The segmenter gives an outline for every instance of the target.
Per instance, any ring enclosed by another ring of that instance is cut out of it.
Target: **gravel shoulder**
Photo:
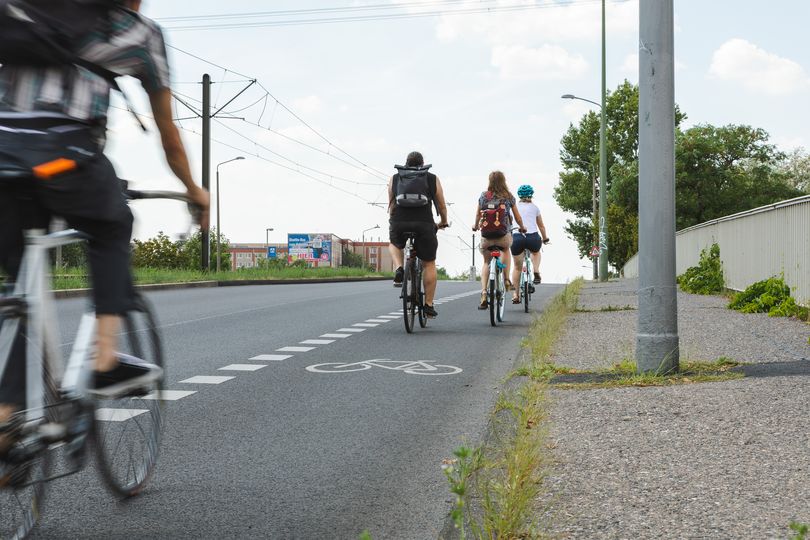
[[[799,321],[756,315],[745,315],[726,309],[726,298],[679,294],[679,330],[682,360],[716,360],[719,356],[756,364],[744,380],[666,387],[583,390],[552,390],[551,437],[556,465],[546,480],[547,491],[540,505],[552,509],[541,518],[547,530],[558,538],[788,538],[790,521],[810,522],[810,359],[810,326]],[[580,308],[594,311],[576,313],[570,318],[551,359],[556,364],[584,369],[602,368],[634,355],[637,310],[599,311],[604,307],[636,307],[636,280],[623,280],[604,284],[587,283],[580,294]]]

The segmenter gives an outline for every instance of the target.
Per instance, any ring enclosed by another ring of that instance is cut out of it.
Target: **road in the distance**
[[[120,504],[105,491],[92,470],[54,483],[35,538],[303,538],[355,538],[366,529],[376,538],[436,538],[448,513],[450,495],[439,464],[462,442],[479,440],[499,384],[511,368],[532,316],[522,313],[522,306],[507,306],[507,323],[492,329],[486,312],[477,310],[477,284],[441,281],[437,297],[449,299],[438,306],[440,317],[413,335],[406,335],[401,317],[382,323],[364,322],[394,312],[402,306],[389,282],[236,287],[158,292],[149,295],[159,315],[169,366],[168,389],[198,392],[167,404],[168,423],[158,472],[144,495]],[[378,367],[349,373],[319,373],[306,370],[306,366],[339,362],[350,363],[374,359],[429,362],[462,368],[459,374],[442,376],[414,375]],[[83,301],[74,299],[59,302],[67,343]],[[219,385],[179,383],[197,375],[235,377]],[[560,287],[543,284],[533,298],[538,310]],[[255,371],[221,371],[230,364],[267,365]],[[249,360],[259,355],[291,355],[285,360]],[[285,347],[314,347],[306,352],[277,351]],[[339,331],[344,328],[365,329],[354,333]],[[311,339],[332,343],[300,344]],[[324,334],[351,334],[340,338]]]

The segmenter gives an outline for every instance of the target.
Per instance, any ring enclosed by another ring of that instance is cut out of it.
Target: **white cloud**
[[[537,48],[532,48],[521,45],[500,45],[493,48],[491,64],[500,70],[500,76],[505,79],[528,80],[549,80],[572,79],[582,76],[586,71],[589,65],[581,55],[572,55],[562,47],[547,44]]]
[[[543,8],[533,10],[467,15],[462,16],[446,15],[441,17],[436,28],[437,37],[443,41],[452,41],[457,39],[483,36],[489,44],[515,44],[542,41],[578,42],[584,40],[599,41],[601,34],[601,6],[597,3],[572,3],[563,5],[551,0],[541,0],[535,2]],[[621,3],[610,3],[607,8],[606,21],[607,30],[612,37],[637,34],[638,25],[638,2],[630,1]],[[497,5],[502,6],[525,4],[525,1],[507,0],[498,0]]]
[[[737,38],[726,42],[714,52],[709,70],[709,75],[720,80],[739,83],[752,91],[775,96],[782,96],[810,89],[810,77],[800,64],[794,61],[769,52],[745,40]]]
[[[298,114],[305,116],[315,114],[321,110],[323,103],[319,96],[314,95],[304,97],[295,99],[292,104],[292,109]]]
[[[580,100],[575,100],[566,100],[562,107],[563,114],[567,120],[574,123],[578,123],[587,112],[595,110],[599,114],[599,107]]]

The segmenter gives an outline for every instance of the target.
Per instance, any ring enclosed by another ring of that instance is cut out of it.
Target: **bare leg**
[[[12,405],[0,404],[0,424],[7,422],[11,417],[14,412],[15,412],[16,408]],[[11,441],[9,441],[7,435],[0,434],[0,454],[7,449]]]
[[[403,261],[404,257],[403,250],[399,248],[392,244],[389,244],[389,251],[393,260],[394,264],[394,270],[403,266]]]
[[[115,350],[117,343],[117,336],[120,325],[120,317],[116,315],[97,315],[98,332],[97,345],[97,353],[95,363],[95,370],[102,372],[110,371],[117,366],[117,361],[115,355]]]
[[[534,272],[539,274],[540,270],[541,253],[539,250],[535,253],[531,253],[531,256],[533,267]]]
[[[511,252],[507,249],[502,252],[502,261],[505,266],[504,275],[508,280],[508,276],[510,276],[511,264],[512,260],[511,259]]]
[[[435,261],[422,261],[423,271],[423,280],[425,292],[425,304],[432,306],[433,304],[437,282],[437,274]]]
[[[484,262],[481,272],[481,285],[482,293],[486,292],[490,272],[489,268],[491,257],[488,252],[485,254],[483,254]]]

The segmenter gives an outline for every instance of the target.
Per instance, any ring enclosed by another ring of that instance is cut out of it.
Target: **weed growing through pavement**
[[[790,528],[795,534],[790,537],[790,540],[805,540],[810,532],[810,525],[793,521],[795,522],[790,522]]]
[[[573,312],[582,313],[605,312],[628,311],[634,311],[638,309],[632,305],[617,306],[610,305],[603,306],[598,309],[576,308]]]
[[[364,531],[359,535],[358,540],[372,540],[372,538],[371,534],[367,531]]]
[[[511,539],[535,537],[539,534],[534,520],[536,500],[542,491],[547,463],[547,380],[562,368],[553,367],[547,361],[555,341],[568,315],[574,311],[582,283],[581,278],[566,286],[562,293],[553,299],[533,324],[529,334],[522,344],[532,352],[529,364],[517,370],[510,376],[526,378],[516,390],[504,392],[498,396],[493,419],[493,430],[497,436],[495,442],[475,449],[463,447],[456,450],[454,459],[445,461],[442,466],[455,498],[450,516],[463,539],[467,533],[478,539]],[[500,414],[506,412],[506,420]]]
[[[773,277],[755,283],[734,296],[728,307],[744,313],[767,313],[771,316],[795,317],[802,320],[810,321],[810,309],[797,304],[790,294],[790,288],[784,281],[783,277]]]
[[[720,249],[718,244],[714,243],[710,248],[701,251],[698,265],[687,269],[684,273],[677,277],[677,281],[683,291],[696,294],[706,295],[722,293],[725,287],[725,283],[722,265],[720,258]]]

